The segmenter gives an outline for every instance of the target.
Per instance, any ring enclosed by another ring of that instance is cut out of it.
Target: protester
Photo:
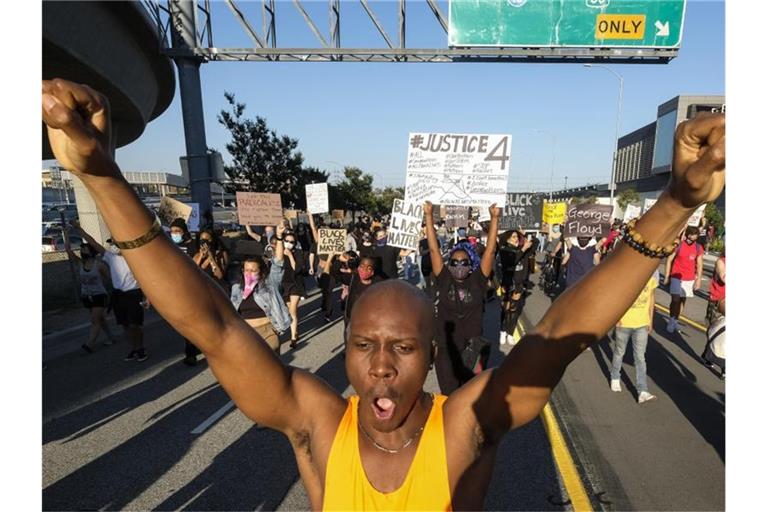
[[[529,256],[533,251],[533,243],[517,230],[511,230],[504,233],[500,236],[501,242],[498,253],[501,272],[501,288],[502,298],[500,344],[510,343],[518,320],[524,306],[524,293],[530,270]]]
[[[556,224],[551,226],[545,249],[547,256],[547,262],[554,270],[554,280],[555,284],[559,283],[560,279],[565,246],[561,232],[561,225]]]
[[[428,297],[434,300],[434,282],[429,245],[426,233],[426,224],[422,224],[422,237],[419,243],[419,253],[421,257],[420,267],[422,278],[423,288]]]
[[[277,225],[276,231],[274,255],[270,261],[270,265],[260,256],[249,256],[243,261],[239,281],[233,284],[230,295],[230,299],[235,309],[240,315],[255,331],[278,356],[280,352],[279,336],[291,327],[292,318],[281,296],[280,287],[283,278],[284,266],[284,245],[282,237],[285,230],[284,225]]]
[[[724,310],[725,292],[725,267],[726,255],[724,247],[720,257],[716,261],[712,279],[710,283],[710,288],[706,318],[709,326],[720,316],[721,304]]]
[[[246,225],[246,231],[249,236],[260,244],[262,249],[262,253],[267,260],[273,258],[271,241],[274,235],[274,228],[270,226],[264,227],[263,234],[259,234],[254,231],[250,225]]]
[[[172,240],[180,250],[189,257],[193,257],[198,251],[198,245],[192,237],[188,229],[186,221],[182,218],[175,218],[170,225],[170,236]]]
[[[708,237],[709,230],[708,229],[708,220],[703,214],[698,224],[699,236],[697,242],[703,249],[705,253],[709,251],[709,245],[710,241]]]
[[[601,257],[600,253],[598,249],[598,244],[593,237],[572,237],[565,242],[569,250],[562,261],[562,266],[566,268],[566,281],[565,285],[566,289],[572,286],[593,268],[599,264]]]
[[[698,227],[693,226],[686,226],[684,233],[683,242],[678,245],[675,253],[667,257],[664,284],[669,286],[669,290],[671,297],[669,322],[666,329],[668,333],[673,333],[678,327],[679,318],[683,311],[687,297],[694,297],[694,292],[700,288],[703,269],[703,249],[696,241],[699,235]]]
[[[435,326],[435,337],[437,344],[436,372],[441,393],[449,394],[470,380],[474,376],[473,369],[465,367],[462,358],[462,353],[469,341],[482,335],[483,301],[486,293],[487,281],[493,270],[500,209],[496,208],[495,204],[490,208],[491,222],[489,230],[489,245],[482,260],[477,255],[466,240],[458,243],[450,252],[448,264],[444,265],[434,226],[428,222],[426,227],[432,267],[437,289],[437,314]],[[433,205],[427,201],[424,205],[424,214],[431,219]]]
[[[318,255],[317,251],[319,240],[319,230],[315,223],[314,217],[310,211],[307,211],[310,227],[314,242],[311,248],[313,269],[313,275],[316,276],[318,286],[321,292],[321,296],[320,309],[324,317],[325,322],[328,323],[332,321],[333,307],[332,296],[335,285],[335,281],[332,273],[324,272],[329,256],[326,254]]]
[[[654,309],[655,305],[654,292],[658,285],[658,274],[656,271],[651,277],[637,298],[615,326],[615,343],[613,352],[610,387],[613,392],[621,392],[620,376],[623,360],[628,343],[631,338],[632,344],[638,396],[637,400],[639,404],[656,399],[656,396],[648,392],[645,355],[648,341],[648,336],[652,330]]]
[[[229,286],[226,280],[226,273],[229,262],[229,253],[211,228],[204,228],[198,235],[197,242],[198,250],[192,260],[223,289],[225,293],[229,293]]]
[[[424,383],[436,352],[432,302],[416,287],[396,279],[374,285],[357,300],[346,331],[346,373],[354,393],[347,400],[313,373],[284,366],[258,334],[244,322],[219,288],[160,234],[160,227],[114,163],[109,108],[105,98],[88,87],[59,79],[43,82],[42,111],[54,157],[86,187],[116,240],[125,248],[123,253],[158,311],[174,328],[202,348],[217,379],[244,415],[260,425],[284,433],[293,447],[296,460],[312,509],[481,510],[504,434],[537,419],[569,364],[584,350],[601,339],[633,302],[658,264],[659,246],[666,254],[680,229],[698,205],[715,200],[723,190],[725,175],[725,115],[702,114],[677,126],[669,187],[634,227],[641,241],[628,237],[605,262],[560,296],[499,367],[482,373],[449,396],[426,394]],[[499,214],[496,210],[481,271],[490,273]],[[434,229],[428,229],[433,265],[439,276],[443,274]],[[470,255],[456,251],[451,259],[466,260]]]
[[[445,221],[441,219],[438,223],[437,232],[438,239],[440,246],[441,251],[445,249],[447,245],[449,237],[447,227]]]
[[[366,230],[361,233],[361,238],[362,242],[360,246],[358,246],[358,252],[361,257],[368,256],[373,258],[375,247],[373,243],[373,236],[370,231]]]
[[[380,273],[381,277],[385,279],[398,279],[398,274],[397,262],[400,257],[404,256],[408,253],[408,249],[401,249],[387,244],[387,229],[380,227],[375,232],[375,246],[373,250],[373,255],[378,261],[378,265],[377,269]]]
[[[283,239],[284,255],[286,260],[283,266],[284,275],[282,279],[283,297],[287,304],[292,319],[291,326],[291,333],[290,348],[295,348],[299,342],[298,329],[299,318],[298,317],[298,307],[300,299],[305,299],[307,295],[304,282],[303,252],[297,243],[296,235],[291,231],[286,231]]]
[[[87,244],[81,244],[79,257],[72,251],[68,235],[64,232],[65,249],[69,258],[79,266],[80,298],[85,308],[89,309],[91,326],[88,340],[80,347],[88,353],[93,353],[95,343],[102,329],[106,334],[108,339],[102,344],[111,345],[116,341],[108,326],[104,313],[108,303],[107,283],[109,283],[109,269],[103,262],[95,257],[93,248]],[[73,226],[78,225],[74,221]]]
[[[106,241],[113,246],[111,250],[107,250],[86,232],[82,228],[79,224],[74,224],[75,229],[91,248],[101,255],[102,259],[108,266],[113,289],[111,300],[111,306],[114,311],[117,323],[122,327],[131,344],[131,350],[123,360],[127,361],[136,360],[141,362],[149,358],[144,347],[143,332],[144,312],[149,303],[145,298],[140,287],[118,245],[111,244],[112,238]]]

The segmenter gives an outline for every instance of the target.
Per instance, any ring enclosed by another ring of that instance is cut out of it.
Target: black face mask
[[[588,238],[582,237],[578,237],[577,240],[579,247],[584,248],[589,244],[590,239]]]

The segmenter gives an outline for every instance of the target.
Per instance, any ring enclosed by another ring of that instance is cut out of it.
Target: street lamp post
[[[555,160],[556,142],[556,138],[553,134],[546,130],[538,129],[534,129],[533,131],[538,133],[542,133],[547,135],[551,138],[552,142],[552,154],[550,175],[549,198],[550,203],[552,201],[553,187],[553,181]]]
[[[622,112],[623,90],[623,86],[624,80],[622,76],[606,66],[602,65],[588,64],[584,64],[585,67],[596,68],[602,68],[608,71],[616,77],[619,81],[619,90],[617,116],[615,138],[615,142],[613,159],[613,163],[609,188],[610,188],[610,197],[611,205],[613,206],[615,183],[615,175],[618,158],[618,152],[619,134]]]

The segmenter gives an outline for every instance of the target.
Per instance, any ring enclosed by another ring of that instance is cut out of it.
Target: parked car
[[[42,252],[52,252],[65,250],[64,245],[64,237],[60,234],[58,235],[42,236]],[[79,236],[69,236],[70,241],[70,245],[73,250],[78,250],[83,242]]]

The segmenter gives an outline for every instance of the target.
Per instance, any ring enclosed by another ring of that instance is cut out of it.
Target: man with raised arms
[[[242,412],[257,423],[283,432],[290,440],[313,509],[481,509],[492,472],[495,453],[504,434],[537,418],[569,363],[591,344],[602,338],[630,306],[658,265],[658,259],[646,254],[664,255],[698,205],[715,200],[724,188],[725,124],[723,115],[707,115],[681,124],[676,132],[673,170],[668,189],[634,227],[635,238],[622,243],[607,259],[556,300],[536,327],[524,337],[498,368],[485,371],[447,397],[425,393],[422,388],[434,355],[431,303],[419,290],[399,280],[376,284],[358,300],[346,334],[346,372],[357,395],[346,400],[323,381],[306,371],[284,366],[254,330],[240,318],[218,285],[203,273],[164,236],[157,236],[161,229],[120,172],[112,157],[109,108],[105,98],[86,86],[55,79],[43,82],[42,110],[53,152],[61,165],[80,178],[90,192],[148,299],[169,323],[204,352],[214,374]]]

